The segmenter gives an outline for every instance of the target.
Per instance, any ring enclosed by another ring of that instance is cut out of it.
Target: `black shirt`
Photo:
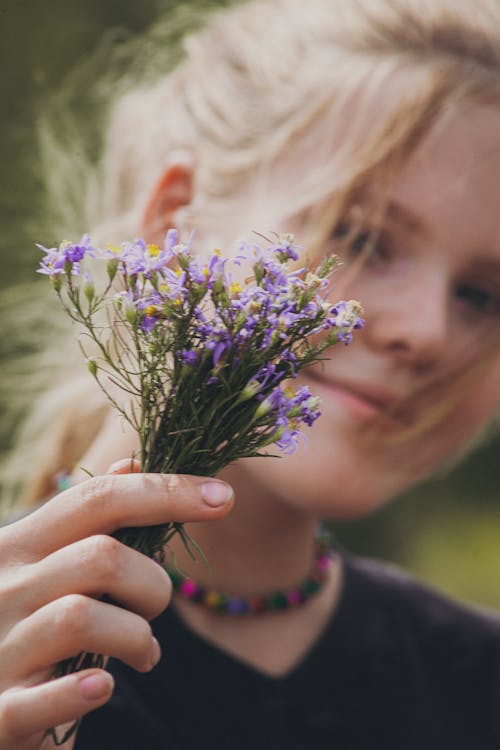
[[[83,719],[75,747],[79,750],[382,750],[500,750],[500,617],[471,610],[416,582],[397,569],[377,562],[344,557],[345,582],[340,604],[326,630],[301,663],[283,677],[275,678],[263,674],[213,646],[191,632],[170,607],[152,626],[165,651],[161,661],[150,674],[139,674],[116,661],[110,665],[118,686],[111,702]]]

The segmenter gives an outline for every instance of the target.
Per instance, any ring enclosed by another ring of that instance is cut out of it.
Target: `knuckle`
[[[162,476],[163,490],[167,499],[172,507],[179,506],[182,502],[182,508],[190,507],[194,504],[198,504],[200,496],[199,480],[194,480],[192,476],[186,475],[167,474]]]
[[[105,535],[96,535],[86,540],[83,549],[81,563],[90,577],[98,583],[107,583],[111,577],[115,576],[120,566],[121,562],[122,552],[120,543],[112,537]]]
[[[83,634],[87,632],[91,623],[91,616],[90,609],[92,604],[91,600],[82,595],[76,594],[71,594],[62,598],[57,602],[58,606],[55,618],[55,627],[57,631],[63,635],[65,639],[72,642],[81,638]]]
[[[0,737],[6,740],[14,740],[22,737],[22,727],[19,718],[19,713],[17,703],[14,694],[7,691],[3,693],[0,699]]]
[[[9,538],[12,534],[12,530],[9,523],[5,526],[0,527],[0,563],[3,567],[4,564],[9,562],[9,558],[12,551],[9,542]]]
[[[182,475],[170,474],[162,475],[162,480],[165,486],[166,491],[168,496],[173,495],[181,490],[186,480]]]
[[[31,571],[33,566],[27,563],[24,568],[16,568],[2,572],[0,579],[0,611],[5,612],[12,604],[20,599],[30,584]]]
[[[81,489],[81,496],[83,501],[86,505],[90,506],[91,510],[101,515],[110,510],[113,504],[113,497],[116,492],[119,478],[117,475],[105,475],[88,479],[80,485]]]
[[[152,608],[151,619],[153,619],[161,614],[168,606],[171,600],[173,588],[171,579],[162,567],[158,566],[160,580],[155,592],[154,601],[151,602]]]
[[[145,672],[149,671],[152,667],[151,659],[152,641],[153,634],[149,623],[145,620],[141,620],[141,626],[139,626],[137,631],[135,649],[137,661],[137,667],[138,671]]]

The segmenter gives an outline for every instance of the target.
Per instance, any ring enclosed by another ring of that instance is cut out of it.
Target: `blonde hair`
[[[77,205],[86,207],[79,229],[91,229],[96,241],[121,241],[138,233],[146,203],[173,153],[180,149],[193,153],[196,163],[195,199],[185,222],[196,227],[200,237],[218,241],[219,227],[243,234],[255,228],[253,217],[265,215],[267,191],[273,190],[273,209],[281,220],[307,216],[304,240],[315,246],[330,232],[353,194],[377,176],[381,184],[419,145],[430,129],[443,125],[470,101],[500,103],[500,4],[495,0],[476,0],[472,5],[449,0],[302,0],[253,0],[214,14],[204,30],[184,37],[180,64],[168,75],[158,68],[158,59],[150,45],[148,58],[154,71],[142,72],[133,85],[130,71],[111,105],[102,156],[97,166],[79,169]],[[74,193],[74,163],[44,129],[44,139],[50,159],[52,184],[65,198]],[[233,201],[240,206],[245,201],[247,226],[230,227]],[[167,25],[161,20],[145,40],[157,50]],[[55,169],[58,164],[72,167],[65,172]],[[61,235],[77,230],[74,222]],[[286,165],[295,166],[292,180]]]

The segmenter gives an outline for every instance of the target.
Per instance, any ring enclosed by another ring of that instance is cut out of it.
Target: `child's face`
[[[331,350],[331,360],[304,372],[300,379],[322,398],[322,416],[306,436],[306,443],[293,456],[282,459],[248,460],[243,467],[263,489],[276,490],[298,507],[312,507],[320,513],[349,517],[369,512],[447,460],[484,427],[500,405],[500,108],[473,106],[430,138],[394,181],[390,193],[389,215],[374,251],[342,295],[359,299],[365,308],[366,327],[348,348],[338,345]],[[493,356],[463,393],[450,373],[464,373],[493,347]],[[445,399],[455,399],[437,423],[409,433],[421,420],[438,415]],[[389,416],[402,401],[404,405],[402,416]],[[362,243],[358,240],[352,252],[353,257]]]

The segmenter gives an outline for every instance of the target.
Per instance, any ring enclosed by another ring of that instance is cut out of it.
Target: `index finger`
[[[127,474],[109,474],[89,479],[61,493],[33,513],[2,529],[3,549],[15,549],[16,559],[26,562],[37,560],[62,547],[84,538],[98,533],[109,534],[123,527],[159,525],[172,521],[183,522],[214,520],[225,515],[232,505],[233,495],[230,486],[220,480],[188,475],[131,473]]]

